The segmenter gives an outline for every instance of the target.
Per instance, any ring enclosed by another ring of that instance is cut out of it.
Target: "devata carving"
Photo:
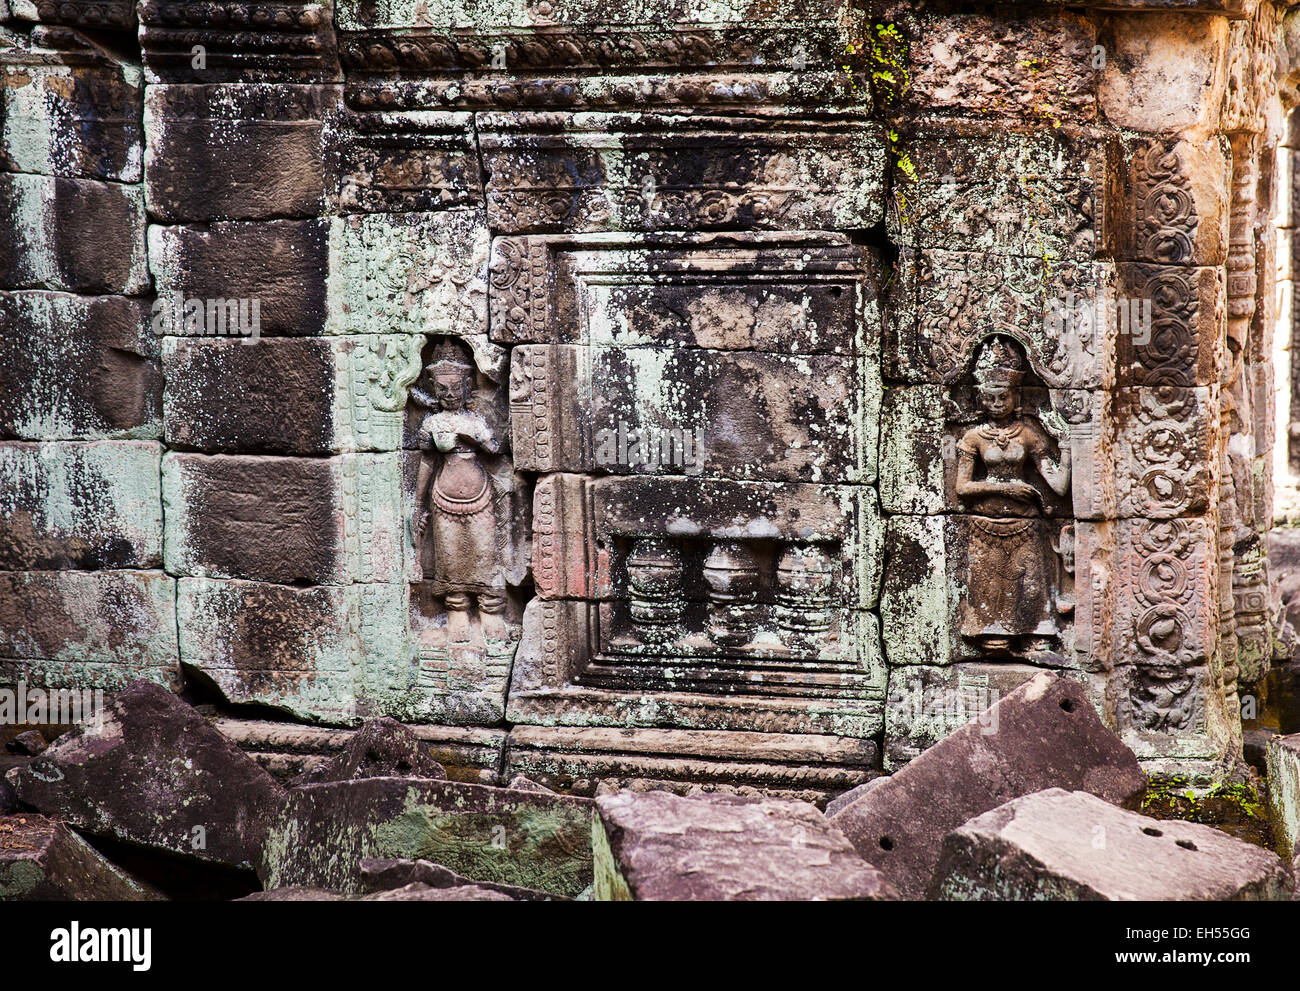
[[[456,644],[471,641],[470,606],[476,603],[482,638],[486,641],[505,639],[506,576],[498,496],[510,488],[509,465],[503,455],[508,448],[507,436],[480,409],[475,391],[476,370],[469,347],[454,338],[440,338],[435,346],[434,359],[425,370],[433,395],[416,386],[411,397],[429,410],[419,420],[418,445],[423,452],[416,485],[417,516],[414,533],[424,578],[422,596],[444,601],[449,643]]]
[[[1070,485],[1070,446],[1057,443],[1064,435],[1064,423],[1057,428],[1058,437],[1050,436],[1036,417],[1022,410],[1019,390],[1025,375],[1025,360],[1014,341],[994,335],[981,346],[974,369],[979,401],[988,418],[965,432],[958,443],[957,495],[975,516],[970,519],[970,570],[960,629],[962,637],[978,645],[987,655],[1031,658],[1054,650],[1060,630],[1056,600],[1060,586],[1059,567],[1050,547],[1045,518],[1051,510],[1039,486],[1045,483],[1058,496],[1065,497]]]

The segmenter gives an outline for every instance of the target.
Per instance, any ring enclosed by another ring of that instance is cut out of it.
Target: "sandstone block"
[[[1013,798],[1056,786],[1089,791],[1112,803],[1136,803],[1145,792],[1146,780],[1135,757],[1102,723],[1079,683],[1044,672],[1003,698],[981,719],[963,726],[856,801],[829,818],[832,824],[843,831],[864,858],[869,858],[907,899],[924,897],[945,835],[956,826]]]
[[[160,334],[217,334],[207,308],[207,300],[248,300],[246,307],[252,316],[252,301],[257,301],[256,321],[259,335],[312,336],[320,333],[325,321],[325,290],[327,262],[327,224],[322,220],[221,221],[200,227],[151,225],[148,230],[151,270],[160,301],[169,302],[179,292],[183,298],[204,300],[204,320],[183,321],[184,312],[175,313],[172,321],[158,320],[159,307],[155,307],[154,329]]]
[[[1016,799],[968,821],[945,838],[930,890],[932,897],[946,900],[1189,901],[1289,900],[1295,883],[1288,869],[1275,854],[1208,826],[1174,820],[1157,820],[1115,807],[1090,793],[1053,788]]]
[[[207,85],[159,85],[150,88],[145,100],[144,123],[147,136],[146,167],[146,196],[150,217],[165,223],[203,222],[224,219],[261,219],[314,216],[323,206],[322,116],[339,101],[339,87],[313,85],[211,84]]]
[[[25,768],[10,774],[21,801],[47,814],[67,821],[80,830],[138,845],[235,867],[257,864],[267,828],[284,800],[284,789],[200,715],[166,689],[147,682],[138,682],[112,699],[99,728],[78,726]]]
[[[37,815],[0,817],[0,901],[153,901],[162,898],[159,894],[106,859],[62,823]]]
[[[163,460],[163,498],[167,508],[166,567],[173,574],[196,577],[242,578],[286,584],[345,584],[355,581],[394,581],[404,577],[408,538],[404,521],[401,455],[345,455],[334,458],[297,458],[169,453]]]
[[[591,800],[567,796],[535,794],[454,782],[396,778],[374,778],[293,788],[285,813],[272,824],[265,862],[260,874],[268,888],[306,883],[352,894],[361,891],[361,863],[370,858],[429,859],[469,878],[575,896],[591,883]]]
[[[85,179],[60,178],[28,174],[4,173],[0,175],[0,221],[11,234],[0,248],[0,288],[61,290],[80,293],[140,293],[149,286],[145,258],[143,200],[138,187]]]
[[[65,65],[18,61],[10,48],[0,72],[0,96],[4,107],[0,129],[0,161],[6,171],[136,183],[142,179],[143,137],[140,117],[144,91],[139,67],[123,64]]]
[[[0,433],[27,440],[157,439],[161,434],[162,378],[158,360],[158,345],[148,326],[148,308],[142,301],[118,296],[93,297],[37,291],[0,293],[0,321],[15,331],[0,338],[0,363],[7,371],[0,379]]]
[[[0,683],[24,682],[45,687],[119,690],[140,677],[170,685],[180,685],[175,602],[175,580],[158,571],[120,571],[92,571],[0,572]]]
[[[0,566],[11,569],[45,570],[67,568],[156,568],[161,564],[162,510],[157,481],[161,454],[160,444],[140,441],[99,441],[95,442],[0,443]]]
[[[593,833],[596,856],[595,896],[597,900],[679,901],[822,900],[889,900],[898,896],[882,874],[858,856],[848,841],[813,806],[795,802],[724,795],[677,796],[660,790],[641,793],[622,792],[597,798]]]

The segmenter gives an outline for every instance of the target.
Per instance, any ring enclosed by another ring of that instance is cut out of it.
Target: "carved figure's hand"
[[[420,513],[417,517],[414,529],[414,535],[415,543],[419,544],[423,539],[424,534],[427,527],[429,512],[426,510]]]
[[[1007,494],[1016,499],[1027,502],[1034,502],[1038,497],[1038,491],[1034,486],[1027,482],[1020,480],[1014,480],[1005,483],[1005,490]]]

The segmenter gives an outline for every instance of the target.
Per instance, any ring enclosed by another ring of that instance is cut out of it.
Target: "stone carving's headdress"
[[[1005,337],[992,337],[983,344],[975,364],[974,377],[980,386],[1014,387],[1019,385],[1025,376],[1023,360],[1015,347]]]
[[[470,350],[464,343],[453,338],[442,338],[435,345],[432,361],[426,367],[426,371],[432,376],[454,372],[464,375],[474,372],[474,366]]]

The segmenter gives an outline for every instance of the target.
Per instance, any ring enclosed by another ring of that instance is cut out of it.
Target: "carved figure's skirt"
[[[476,456],[449,455],[434,482],[430,502],[430,523],[433,563],[431,574],[426,573],[426,579],[432,581],[434,595],[444,595],[450,592],[500,592],[505,586],[498,545],[498,530],[490,480]]]
[[[961,635],[969,637],[1048,636],[1058,632],[1052,621],[1051,598],[1054,560],[1041,519],[994,519],[971,517],[970,523],[967,595],[962,607]]]

